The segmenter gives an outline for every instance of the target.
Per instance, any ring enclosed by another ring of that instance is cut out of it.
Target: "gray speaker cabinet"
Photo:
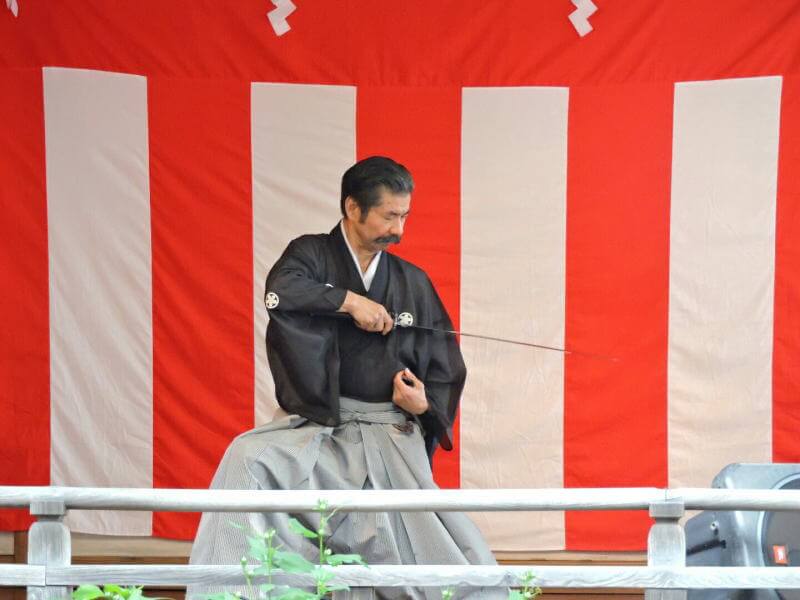
[[[687,566],[800,566],[800,513],[788,511],[705,511],[686,521]],[[726,466],[713,480],[712,488],[743,489],[800,489],[800,464],[750,464],[738,463]],[[800,600],[800,590],[760,590],[689,590],[689,600]]]

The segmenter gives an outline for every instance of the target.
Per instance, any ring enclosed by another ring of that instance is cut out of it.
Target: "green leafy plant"
[[[535,598],[542,594],[542,589],[534,584],[535,577],[532,572],[528,571],[521,577],[522,588],[518,590],[511,590],[509,593],[509,600],[526,600]]]
[[[72,600],[95,600],[99,599],[106,600],[164,600],[166,599],[155,597],[147,597],[142,594],[143,586],[134,586],[122,587],[118,585],[108,584],[101,588],[95,585],[83,585],[79,586],[72,591]]]
[[[333,568],[345,564],[356,564],[367,566],[359,554],[336,554],[325,544],[329,534],[329,522],[337,510],[330,511],[325,501],[320,501],[315,509],[320,515],[319,527],[315,530],[307,528],[295,518],[289,519],[289,528],[295,533],[305,538],[315,541],[318,549],[318,563],[314,564],[299,554],[281,550],[281,546],[275,544],[275,530],[271,529],[255,535],[248,535],[249,557],[256,563],[252,565],[246,556],[240,560],[248,588],[247,597],[251,600],[317,600],[328,598],[334,591],[349,590],[349,586],[334,581],[335,575]],[[309,574],[313,577],[314,592],[286,586],[278,586],[273,583],[273,575],[276,570],[286,573]],[[205,596],[206,600],[240,600],[239,596],[230,592]],[[267,581],[257,586],[253,583],[257,577],[263,577]],[[233,524],[238,528],[243,529],[240,525]]]

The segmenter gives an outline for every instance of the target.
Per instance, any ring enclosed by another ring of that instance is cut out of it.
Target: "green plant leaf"
[[[265,594],[272,591],[276,589],[278,587],[274,584],[268,584],[270,583],[266,584],[262,584],[259,586],[259,590],[263,593]]]
[[[536,577],[532,571],[526,571],[521,577],[521,581],[524,586],[530,586],[536,578]]]
[[[318,539],[318,534],[302,525],[298,520],[294,518],[289,518],[289,526],[292,531],[301,535],[307,538],[314,539]]]
[[[351,589],[348,585],[340,583],[332,583],[328,585],[326,585],[326,589],[329,591],[347,591]]]
[[[97,586],[93,585],[81,585],[72,591],[72,600],[92,600],[104,596],[104,592]]]
[[[103,588],[104,595],[113,595],[115,594],[122,598],[127,598],[130,592],[129,590],[124,589],[118,585],[114,584],[106,584]]]
[[[264,556],[267,552],[267,546],[265,542],[264,538],[257,537],[253,536],[246,536],[249,546],[249,555],[254,558],[259,559]]]
[[[331,571],[322,566],[315,566],[315,567],[312,573],[313,576],[318,583],[325,583],[333,579],[334,575]]]
[[[129,588],[128,600],[143,600],[142,587],[136,587],[134,588]]]
[[[368,566],[359,554],[333,554],[326,557],[326,562],[332,566],[338,566],[342,564],[358,564],[364,566]]]
[[[299,554],[288,552],[279,551],[275,553],[274,561],[276,566],[285,571],[291,573],[309,573],[313,572],[315,565],[307,560]]]
[[[508,600],[525,600],[525,598],[523,594],[519,591],[515,590],[511,590],[509,593]]]

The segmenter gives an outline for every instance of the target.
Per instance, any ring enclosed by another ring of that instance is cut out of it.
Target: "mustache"
[[[375,239],[374,242],[382,244],[397,244],[401,242],[401,237],[397,235],[386,235],[388,236],[383,236]]]

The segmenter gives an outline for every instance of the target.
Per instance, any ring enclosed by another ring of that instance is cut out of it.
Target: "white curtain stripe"
[[[49,263],[51,375],[51,479],[52,485],[152,487],[152,433],[153,394],[151,256],[148,137],[147,124],[147,85],[144,77],[86,70],[45,68],[44,81]],[[147,535],[151,533],[151,513],[71,511],[68,517],[71,529],[84,532]]]
[[[722,467],[731,462],[771,462],[771,376],[773,325],[775,217],[781,77],[679,83],[675,86],[672,178],[668,366],[669,486],[707,486]]]
[[[564,88],[464,88],[462,100],[462,151],[461,326],[464,331],[562,347],[564,342],[566,198],[568,89]],[[469,372],[461,410],[461,481],[464,488],[562,487],[563,483],[563,395],[564,363],[562,354],[464,337],[461,342]],[[564,548],[564,521],[562,512],[513,514],[474,514],[494,550],[557,549]]]
[[[253,83],[251,89],[253,208],[254,289],[255,425],[270,421],[275,411],[274,384],[267,365],[265,335],[267,319],[264,304],[264,284],[269,268],[278,258],[290,240],[303,234],[328,232],[340,219],[339,202],[341,175],[355,160],[355,126],[356,92],[355,87],[339,86]]]

